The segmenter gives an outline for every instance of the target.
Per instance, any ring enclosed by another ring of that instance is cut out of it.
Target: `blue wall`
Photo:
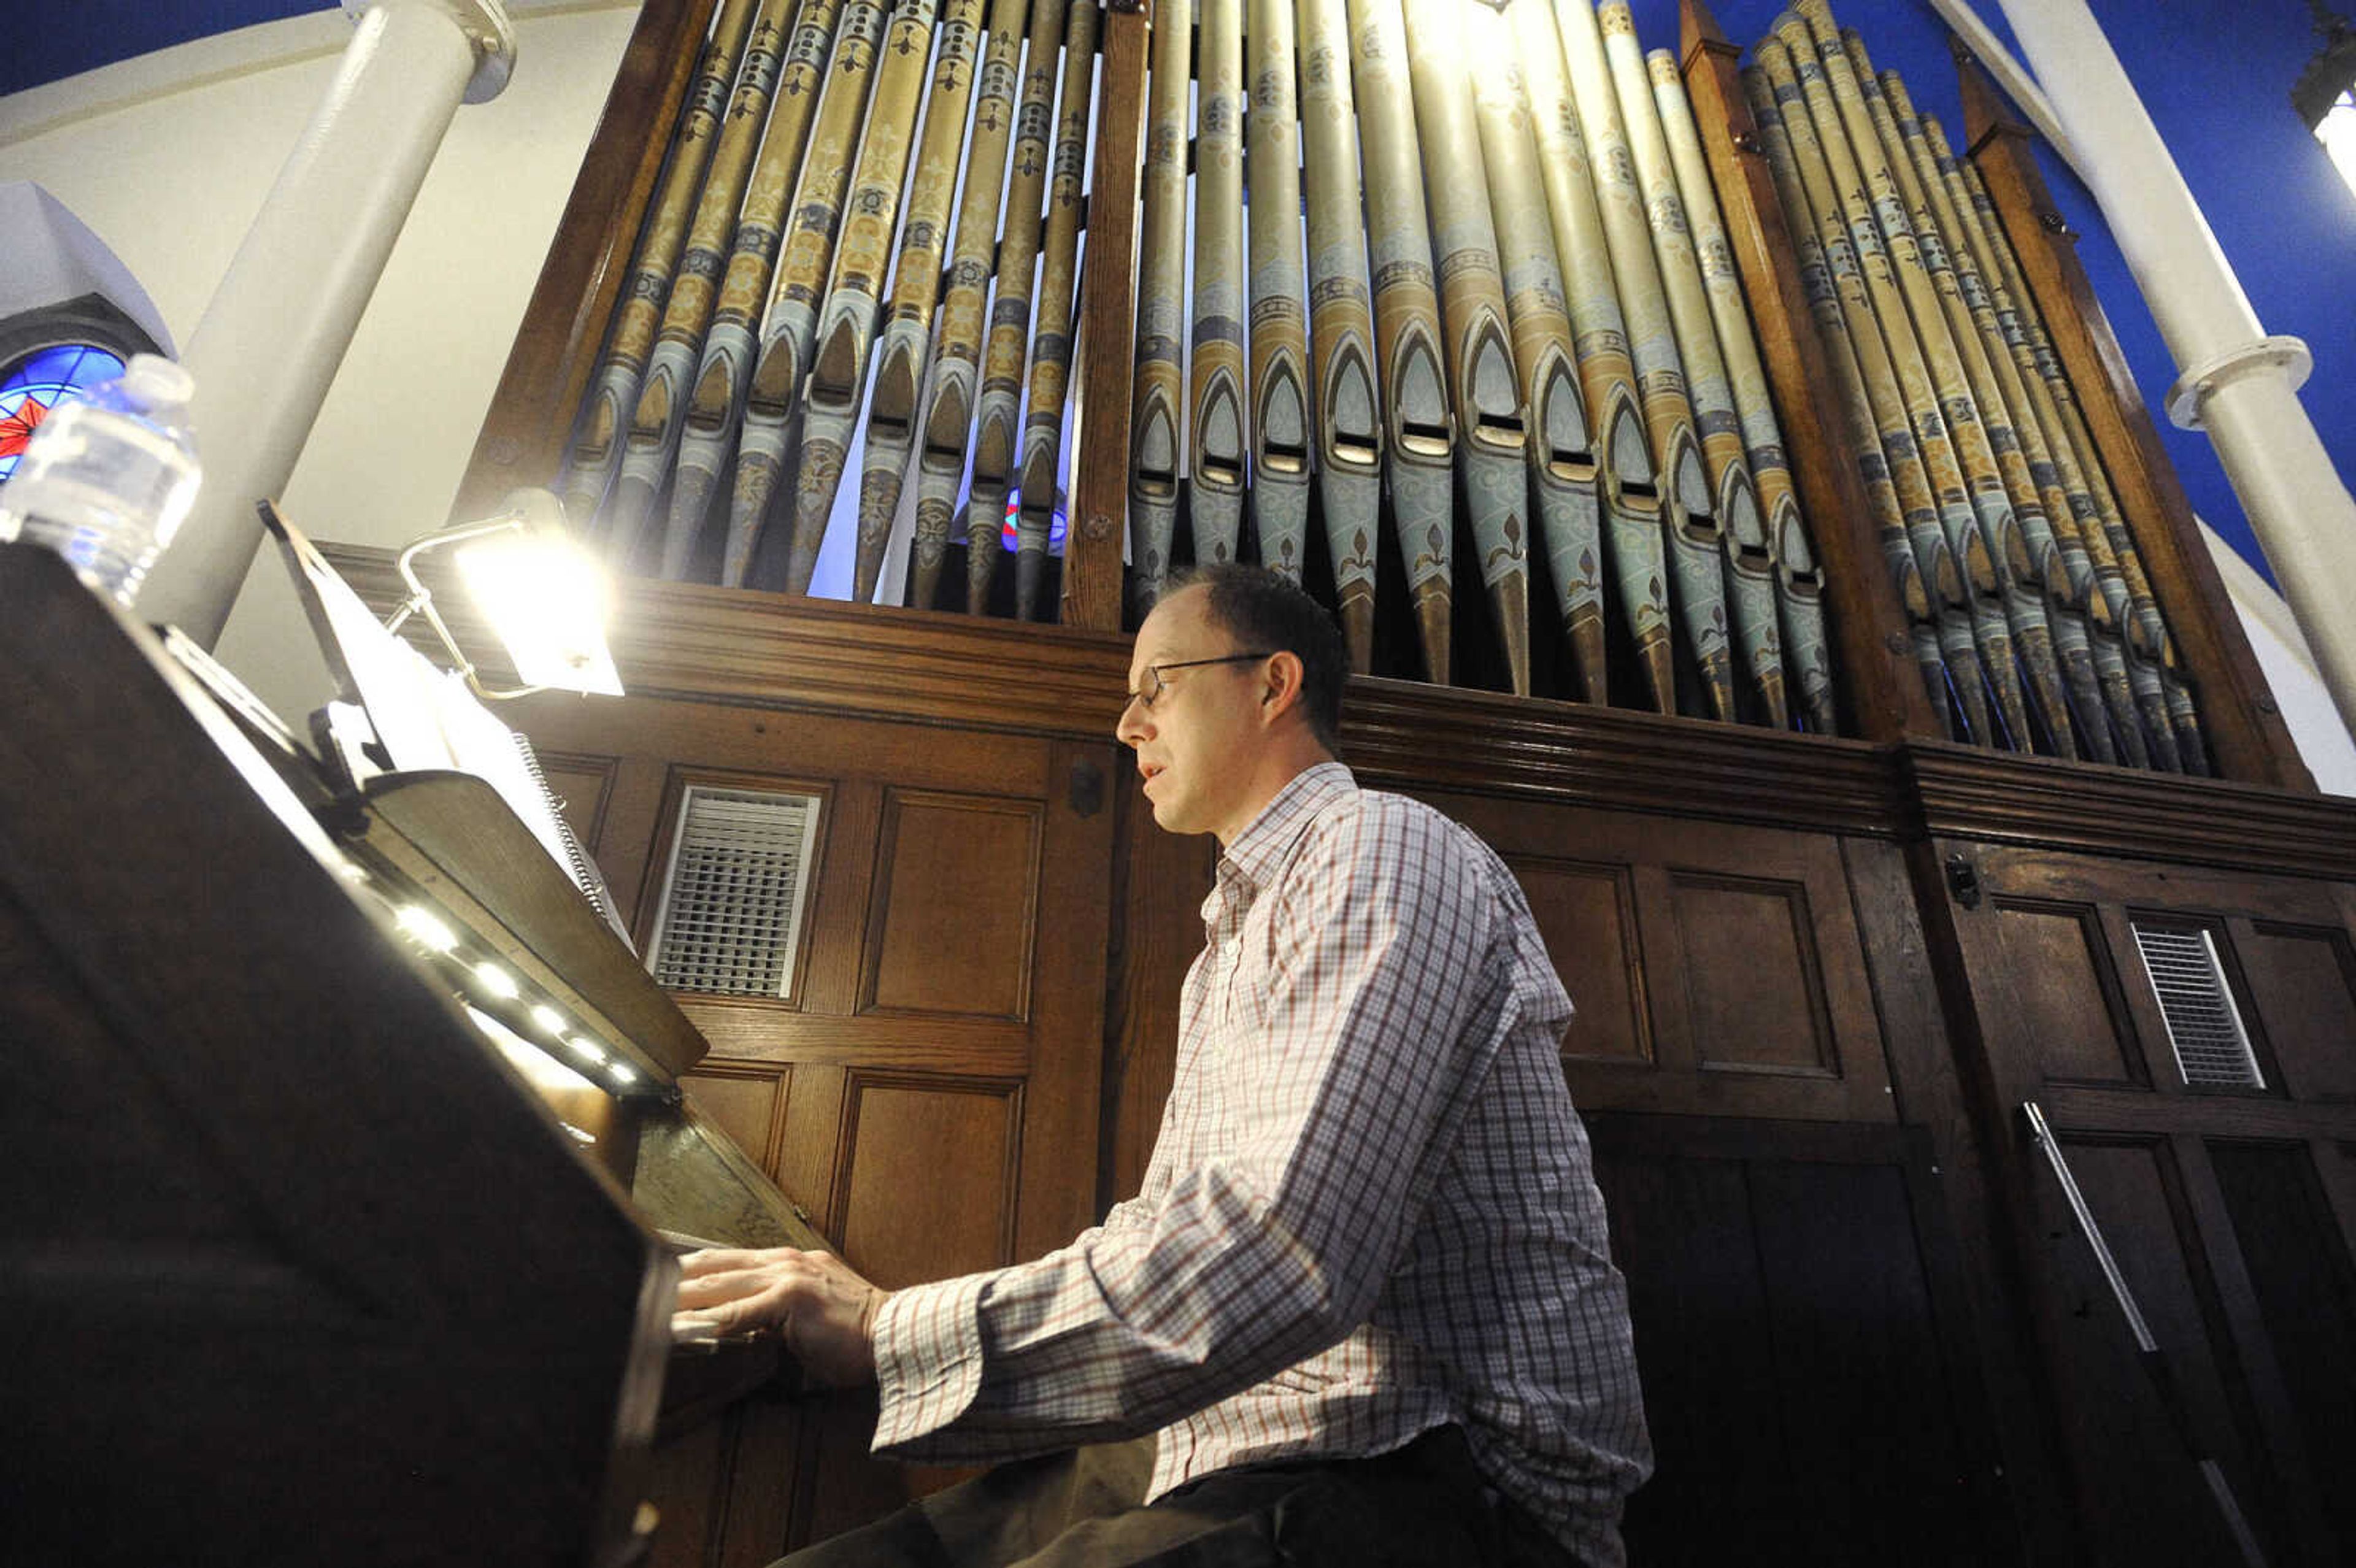
[[[2356,262],[2356,201],[2288,107],[2287,90],[2318,44],[2301,0],[2091,0],[2267,331],[2307,338],[2317,366],[2303,397],[2324,442],[2348,475],[2356,456],[2356,314],[2349,304],[2349,277]],[[0,59],[0,93],[212,32],[330,6],[318,0],[72,0],[42,8],[38,25],[18,25]],[[2046,175],[2081,240],[2080,251],[2147,400],[2157,410],[2178,372],[2086,191],[2049,155]],[[1962,117],[1943,26],[1927,0],[1847,0],[1837,15],[1863,33],[1878,65],[1901,70],[1919,104],[1959,132]],[[2245,519],[2204,436],[2177,430],[2158,419],[2195,507],[2245,556],[2265,567]],[[1784,0],[1719,0],[1715,12],[1730,37],[1747,45],[1768,30]],[[1676,47],[1676,0],[1634,0],[1640,32],[1648,47]],[[2005,32],[1996,0],[1977,0],[1980,12]]]

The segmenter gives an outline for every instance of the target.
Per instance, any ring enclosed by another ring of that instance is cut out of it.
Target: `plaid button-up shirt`
[[[1514,877],[1484,843],[1441,814],[1408,798],[1360,790],[1344,766],[1328,763],[1292,780],[1223,856],[1204,910],[1207,941],[1186,980],[1173,1086],[1141,1192],[1069,1245],[1033,1263],[893,1293],[875,1321],[881,1409],[874,1447],[916,1459],[984,1461],[1159,1431],[1152,1497],[1209,1470],[1273,1459],[1377,1455],[1446,1422],[1461,1424],[1484,1477],[1591,1564],[1620,1564],[1620,1506],[1651,1465],[1622,1277],[1608,1258],[1605,1213],[1557,1054],[1571,1009]]]

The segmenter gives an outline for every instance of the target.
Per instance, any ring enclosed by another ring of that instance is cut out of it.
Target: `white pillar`
[[[205,477],[194,509],[141,592],[141,615],[172,623],[209,648],[214,645],[262,538],[255,503],[282,493],[435,153],[460,102],[486,101],[503,90],[514,59],[514,34],[499,0],[343,0],[358,24],[337,74],[193,333],[183,360],[197,382],[192,418]]]
[[[2356,588],[2356,505],[2295,394],[2309,366],[2305,346],[2294,338],[2267,337],[2125,71],[2083,0],[1999,0],[2019,44],[2082,162],[2079,165],[2151,309],[2183,377],[2166,400],[2177,424],[2207,430],[2345,722],[2356,731],[2356,618],[2346,607]]]

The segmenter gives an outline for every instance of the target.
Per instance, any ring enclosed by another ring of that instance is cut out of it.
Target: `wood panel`
[[[1597,865],[1518,855],[1507,860],[1525,893],[1549,954],[1579,955],[1581,987],[1574,1001],[1576,1011],[1561,1049],[1565,1060],[1643,1064],[1653,1061],[1655,1049],[1644,997],[1643,956],[1638,944],[1634,883],[1627,865]]]
[[[542,773],[552,794],[556,797],[562,815],[581,845],[587,848],[598,843],[607,805],[613,791],[618,763],[616,758],[559,754],[539,755]]]
[[[2356,1137],[2356,1105],[2311,1092],[2347,1070],[2356,1040],[2286,1033],[2295,1055],[2271,1049],[2272,1022],[2346,1005],[2337,955],[2356,920],[2341,884],[1935,841],[1922,855],[1926,905],[1952,926],[1959,967],[1946,972],[1963,1077],[1980,1091],[1981,1142],[2008,1200],[2039,1357],[2081,1537],[2072,1554],[2099,1563],[2239,1560],[2221,1517],[2051,1173],[2021,1133],[2020,1103],[2039,1100],[2160,1346],[2158,1378],[2183,1395],[2195,1451],[2215,1454],[2273,1562],[2345,1560],[2344,1511],[2335,1500],[2346,1445],[2310,1419],[2316,1390],[2336,1399],[2348,1373],[2308,1325],[2356,1312],[2335,1257],[2345,1257],[2350,1221],[2331,1185]],[[2135,926],[2152,923],[2208,931],[2270,1086],[2258,1090],[2187,1086],[2171,1054],[2157,996],[2136,951]],[[2106,1015],[2114,1041],[2149,1051],[2148,1072],[2117,1077],[2109,1044],[2056,1052],[2052,1033],[2085,1014]],[[1957,862],[1973,871],[1967,893],[1944,873]]]
[[[1655,1477],[1631,1499],[1625,1525],[1631,1561],[1656,1566],[1746,1561],[1824,1563],[1987,1563],[2020,1560],[1999,1505],[1975,1355],[1955,1307],[1954,1253],[1934,1200],[1927,1139],[1900,1130],[1590,1114],[1598,1178],[1612,1212],[1613,1255],[1630,1279],[1632,1317],[1657,1460]]]
[[[715,1065],[681,1077],[681,1085],[698,1105],[750,1157],[765,1170],[774,1170],[789,1099],[792,1068],[765,1069],[738,1064],[723,1067]]]
[[[952,1083],[937,1079],[853,1072],[850,1083],[841,1152],[841,1211],[829,1229],[876,1283],[889,1288],[968,1274],[1012,1263],[1012,1227],[1022,1104],[1018,1088],[1006,1083]]]
[[[1829,1078],[1840,1075],[1804,886],[1752,878],[1689,872],[1670,875],[1671,905],[1685,952],[1682,984],[1694,1030],[1696,1065],[1705,1072],[1743,1072]]]
[[[2233,942],[2256,1001],[2258,1014],[2289,1091],[2298,1099],[2312,1101],[2356,1101],[2356,954],[2346,930],[2259,921],[2235,930]]]
[[[2356,1490],[2343,1482],[2356,1468],[2356,1275],[2347,1237],[2333,1217],[2308,1149],[2301,1146],[2211,1142],[2207,1151],[2254,1291],[2255,1303],[2304,1445],[2308,1484],[2319,1498],[2335,1559],[2356,1562]]]
[[[600,858],[630,872],[640,935],[649,932],[684,788],[693,783],[822,795],[793,999],[691,996],[681,1002],[713,1048],[688,1085],[698,1106],[734,1135],[849,1260],[887,1287],[996,1265],[1062,1244],[1095,1218],[1113,831],[1111,743],[641,697],[604,704],[544,704],[529,716],[536,743],[561,754],[614,758],[615,788],[599,842]],[[873,1396],[817,1395],[732,1415],[724,1439],[668,1463],[661,1503],[678,1517],[680,1561],[766,1563],[798,1542],[850,1525],[955,1476],[869,1460]]]
[[[2037,1183],[2037,1222],[2046,1239],[2047,1267],[2062,1287],[2048,1298],[2049,1330],[2061,1349],[2055,1367],[2066,1429],[2083,1484],[2083,1504],[2100,1560],[2111,1563],[2229,1563],[2239,1559],[2087,1246],[2071,1218],[2055,1181]],[[2254,1522],[2262,1520],[2248,1440],[2247,1394],[2198,1236],[2193,1232],[2176,1153],[2167,1142],[2100,1140],[2062,1131],[2072,1167],[2168,1362],[2203,1451],[2216,1455]]]
[[[1564,1041],[1566,1069],[1581,1108],[1889,1122],[1895,1115],[1878,1019],[1837,839],[1774,830],[1501,802],[1448,793],[1415,791],[1483,836],[1521,877],[1565,987],[1580,1010]]]
[[[1037,934],[1041,807],[1037,802],[887,790],[884,813],[860,1004],[862,1014],[900,1012],[1028,1021],[1029,984]]]
[[[2149,1076],[2125,1009],[2116,965],[2099,912],[2091,906],[1999,899],[1997,902],[2004,952],[2016,982],[2010,994],[2021,1039],[2033,1043],[2047,1080],[2127,1085],[2147,1085]]]

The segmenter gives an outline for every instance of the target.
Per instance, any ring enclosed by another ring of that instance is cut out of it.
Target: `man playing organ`
[[[1621,1504],[1651,1468],[1622,1280],[1608,1255],[1604,1211],[1557,1052],[1571,1009],[1514,876],[1479,839],[1427,805],[1361,788],[1333,755],[1345,665],[1341,635],[1315,602],[1276,573],[1229,563],[1180,581],[1140,629],[1118,738],[1133,750],[1156,823],[1170,832],[1215,834],[1223,851],[1183,1001],[1176,1077],[1141,1191],[1065,1248],[1029,1263],[887,1294],[824,1252],[711,1250],[685,1259],[680,1317],[701,1332],[776,1331],[816,1379],[878,1386],[878,1453],[1001,1467],[787,1561],[799,1568],[857,1564],[1382,1563],[1621,1564]]]

